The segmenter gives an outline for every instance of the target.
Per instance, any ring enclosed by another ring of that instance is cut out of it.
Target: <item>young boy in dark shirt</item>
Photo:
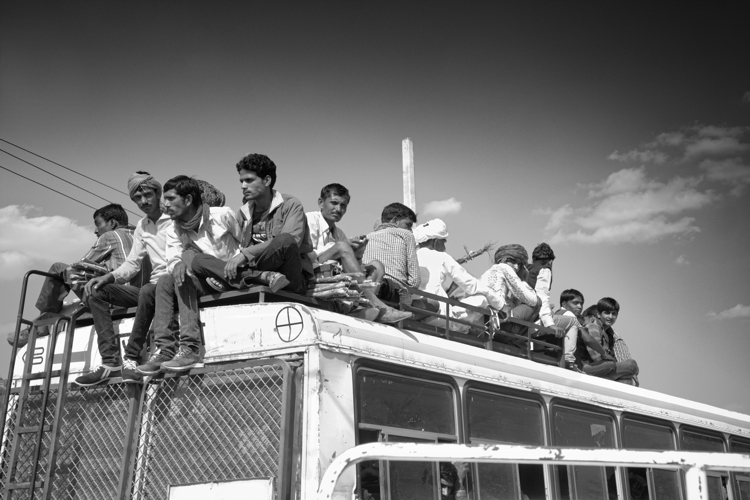
[[[600,300],[596,306],[589,307],[584,313],[585,326],[589,333],[606,352],[606,357],[597,351],[588,347],[589,361],[584,360],[583,369],[585,373],[633,385],[639,372],[638,363],[633,359],[617,361],[614,355],[614,347],[617,336],[612,328],[618,317],[620,308],[619,304],[614,298],[606,297]]]

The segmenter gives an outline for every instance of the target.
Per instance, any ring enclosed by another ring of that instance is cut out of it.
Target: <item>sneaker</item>
[[[145,364],[137,366],[136,370],[141,374],[152,375],[159,373],[161,369],[162,364],[172,359],[174,356],[170,353],[164,353],[161,349],[157,349],[150,357],[148,361]]]
[[[26,345],[28,342],[30,334],[30,328],[24,328],[19,332],[18,341],[18,347],[19,349]],[[10,345],[13,346],[15,338],[15,330],[7,334],[7,340]]]
[[[161,366],[162,371],[174,371],[176,372],[189,370],[195,367],[202,359],[199,353],[194,352],[188,347],[181,345],[176,355],[169,361],[164,362]]]
[[[218,280],[212,277],[208,277],[207,279],[206,277],[206,283],[212,288],[218,292],[221,293],[228,291],[229,289],[225,284]]]
[[[141,383],[143,376],[140,372],[137,371],[137,365],[135,361],[130,359],[124,359],[123,363],[122,374],[121,376],[124,383]]]
[[[585,374],[585,372],[580,369],[575,362],[566,362],[564,367],[568,370],[570,370],[578,373]]]
[[[381,309],[381,314],[377,317],[376,321],[382,323],[390,324],[391,323],[396,323],[403,320],[411,318],[413,316],[412,312],[406,311],[401,311],[388,306],[384,307],[386,308]]]
[[[85,375],[75,378],[74,383],[83,387],[93,386],[112,378],[120,377],[122,366],[118,366],[114,367],[105,365],[100,365],[93,371]]]
[[[286,276],[281,273],[271,271],[267,271],[262,274],[261,279],[268,281],[268,286],[274,293],[284,288],[289,285],[289,281]]]

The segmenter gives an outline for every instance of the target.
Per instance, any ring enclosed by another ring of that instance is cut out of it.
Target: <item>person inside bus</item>
[[[149,172],[137,171],[128,178],[128,191],[131,199],[145,215],[136,225],[132,249],[123,263],[108,274],[90,280],[84,287],[89,298],[88,303],[93,319],[103,366],[76,379],[75,383],[81,386],[91,386],[118,375],[117,368],[120,364],[120,353],[118,337],[115,333],[110,311],[110,305],[121,307],[138,307],[125,351],[121,372],[123,382],[140,382],[142,376],[136,369],[154,316],[156,284],[159,278],[166,273],[166,232],[172,225],[172,219],[161,211],[162,186]],[[150,269],[149,282],[137,287],[125,283],[142,271]],[[171,324],[170,328],[176,331],[177,325]]]
[[[503,300],[492,290],[468,272],[445,251],[448,234],[447,225],[440,219],[435,219],[415,227],[413,232],[418,246],[417,255],[419,263],[420,275],[419,289],[448,299],[448,291],[454,288],[453,296],[463,302],[476,307],[486,308],[490,306],[497,307]],[[481,313],[454,306],[450,310],[450,317],[481,325],[483,317]],[[446,303],[427,298],[427,302],[433,302],[440,315],[446,316]],[[445,320],[430,316],[422,321],[434,325],[445,325]],[[465,332],[471,327],[462,323],[451,323],[451,330]]]
[[[495,264],[481,276],[481,281],[503,299],[493,307],[502,311],[503,316],[516,318],[527,321],[535,321],[540,308],[540,301],[532,287],[526,282],[528,254],[523,246],[516,244],[510,244],[499,247],[496,251],[494,257]],[[506,322],[501,324],[501,330],[510,333],[523,335],[526,331],[527,327]],[[496,340],[503,343],[515,343],[515,339],[496,333]]]
[[[340,264],[345,273],[365,273],[372,281],[382,283],[385,273],[384,265],[376,260],[363,264],[361,259],[368,241],[366,237],[361,236],[350,238],[336,225],[346,213],[350,200],[350,194],[347,188],[340,184],[334,183],[323,186],[318,202],[319,210],[305,213],[314,250],[309,254],[315,268],[323,264],[333,262]],[[371,288],[362,288],[362,294],[378,312],[372,319],[382,323],[394,323],[411,317],[412,313],[395,309],[382,302]]]
[[[396,202],[385,206],[381,214],[381,222],[376,226],[375,230],[367,235],[368,242],[363,255],[363,262],[381,261],[385,270],[385,278],[378,293],[378,297],[387,302],[411,304],[412,299],[406,287],[417,288],[420,284],[419,264],[417,259],[416,244],[412,230],[413,225],[417,222],[417,217],[413,210],[403,204]]]
[[[103,266],[108,270],[116,269],[126,258],[133,244],[133,226],[129,225],[127,214],[120,204],[109,204],[95,211],[93,215],[97,240],[93,247],[82,257],[81,262]],[[50,267],[48,273],[56,276],[56,278],[45,278],[35,306],[40,312],[38,319],[53,317],[62,311],[64,298],[72,291],[81,299],[85,301],[84,290],[85,281],[78,278],[77,273],[69,264],[57,262]],[[19,331],[18,342],[19,348],[27,344],[31,332],[29,327]],[[35,326],[37,336],[50,335],[49,325]],[[11,332],[7,337],[9,344],[13,345],[16,332]],[[114,361],[108,358],[108,362]]]
[[[583,371],[588,374],[634,385],[639,369],[637,362],[632,359],[616,361],[614,350],[615,342],[618,338],[612,328],[619,314],[619,304],[614,298],[604,297],[597,304],[586,309],[583,314],[587,331],[596,342],[600,344],[608,356],[604,357],[596,350],[587,347],[588,360],[583,358]]]

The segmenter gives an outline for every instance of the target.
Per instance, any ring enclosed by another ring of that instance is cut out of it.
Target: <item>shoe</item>
[[[78,377],[74,380],[74,383],[80,386],[85,387],[93,386],[112,378],[120,377],[122,366],[118,366],[114,367],[105,365],[100,365],[93,371],[85,375]]]
[[[164,362],[161,366],[162,371],[169,371],[176,372],[189,370],[195,367],[203,358],[197,353],[193,351],[188,347],[184,346],[180,346],[179,350],[172,360]]]
[[[230,289],[223,283],[216,279],[212,277],[206,278],[206,283],[212,288],[218,292],[223,293]]]
[[[403,320],[408,319],[412,317],[412,312],[406,311],[401,311],[388,306],[382,309],[381,308],[381,313],[376,320],[377,322],[390,324],[391,323],[396,323]]]
[[[275,293],[289,285],[289,281],[286,276],[281,273],[271,271],[267,271],[262,274],[261,279],[266,280],[271,291]]]
[[[161,349],[157,349],[150,357],[148,361],[145,364],[137,366],[136,370],[141,374],[152,375],[159,373],[163,363],[173,359],[173,354],[169,353],[164,353]]]
[[[585,374],[585,372],[580,369],[574,362],[566,362],[564,367],[568,370],[570,370],[578,373]]]
[[[18,340],[18,344],[17,346],[19,349],[26,345],[28,342],[30,334],[30,328],[23,328],[19,333]],[[15,338],[15,331],[11,331],[13,332],[8,333],[7,338],[8,343],[13,346]]]
[[[137,365],[135,361],[130,359],[124,359],[123,363],[122,372],[121,376],[124,383],[142,383],[143,375],[137,371]]]

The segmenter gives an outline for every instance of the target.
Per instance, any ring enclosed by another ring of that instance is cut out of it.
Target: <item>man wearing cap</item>
[[[419,246],[417,253],[420,271],[420,284],[419,289],[432,294],[447,298],[447,292],[454,283],[460,290],[459,295],[461,301],[474,306],[486,308],[491,305],[502,307],[502,299],[496,293],[474,277],[449,255],[445,251],[448,234],[446,223],[439,219],[435,219],[414,228],[413,232],[416,241]],[[474,322],[480,319],[481,314],[458,307],[451,307],[450,312],[451,317],[467,321]],[[451,328],[456,331],[467,331],[469,326],[459,323],[452,323]],[[439,318],[432,318],[424,322],[436,325],[444,324],[444,320]],[[438,302],[439,314],[446,316],[446,303]]]
[[[505,314],[526,321],[533,321],[538,313],[540,306],[540,302],[533,288],[524,281],[528,274],[527,266],[528,254],[523,246],[516,244],[510,244],[499,247],[496,251],[494,258],[495,264],[481,276],[481,281],[500,296],[501,300],[497,308],[503,310]],[[502,329],[511,333],[520,334],[525,333],[527,327],[515,324],[504,323]],[[500,336],[499,341],[507,343],[513,342]]]
[[[94,371],[76,379],[75,383],[81,386],[90,386],[121,375],[124,382],[140,382],[141,376],[136,370],[140,354],[144,346],[150,325],[154,317],[156,284],[159,278],[166,273],[166,232],[172,225],[171,217],[162,213],[160,202],[162,191],[162,185],[147,172],[139,171],[130,176],[128,183],[129,196],[146,215],[137,223],[133,238],[133,246],[124,263],[108,274],[91,280],[84,286],[89,298],[88,304],[93,317],[103,364]],[[138,307],[123,362],[120,361],[120,350],[110,314],[110,305],[121,307]],[[140,288],[124,284],[145,267],[151,265],[150,280]]]

